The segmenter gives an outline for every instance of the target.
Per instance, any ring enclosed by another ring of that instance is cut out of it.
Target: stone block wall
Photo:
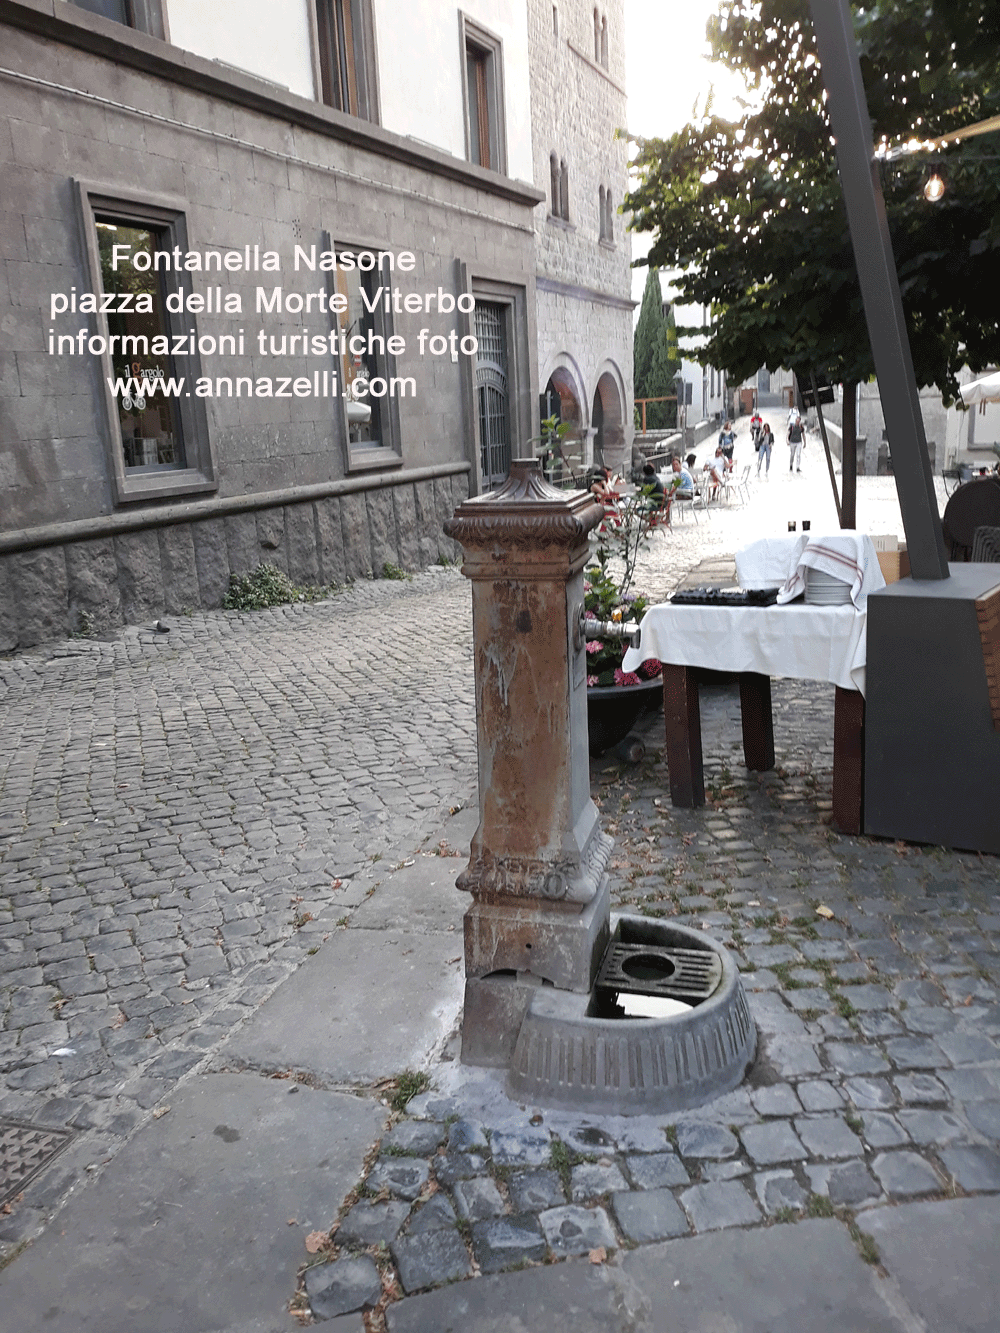
[[[299,585],[339,584],[380,575],[386,562],[412,570],[460,557],[458,546],[444,535],[442,523],[468,495],[468,474],[460,472],[379,489],[330,496],[256,511],[235,513],[41,547],[0,556],[0,653],[77,633],[102,633],[122,625],[220,607],[232,574],[246,574],[262,563],[277,566]]]

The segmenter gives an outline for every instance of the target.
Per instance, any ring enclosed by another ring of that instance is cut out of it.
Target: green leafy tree
[[[730,0],[708,26],[715,58],[744,76],[751,96],[737,124],[708,113],[668,139],[638,140],[636,186],[627,200],[635,230],[655,232],[649,263],[681,270],[674,282],[684,303],[708,305],[713,309],[713,326],[698,355],[741,381],[762,366],[824,371],[832,381],[851,384],[874,374],[807,0]],[[957,395],[956,373],[965,362],[978,371],[1000,356],[1000,309],[996,297],[1000,275],[1000,151],[997,134],[967,139],[938,153],[949,187],[942,201],[931,205],[921,194],[929,159],[926,154],[903,155],[884,168],[883,187],[917,378],[921,385],[937,384],[947,403]],[[870,115],[877,143],[935,138],[1000,113],[1000,5],[994,0],[877,0],[854,11]]]
[[[672,307],[665,316],[658,271],[654,266],[648,272],[639,318],[634,335],[634,392],[636,398],[667,397],[675,392],[674,375],[681,365],[677,351],[677,335]],[[646,412],[646,427],[651,430],[672,428],[676,421],[676,405],[672,403],[649,403]]]

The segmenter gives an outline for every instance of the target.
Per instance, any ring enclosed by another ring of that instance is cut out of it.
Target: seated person
[[[591,492],[603,503],[613,502],[617,498],[616,493],[611,484],[610,473],[606,467],[596,467],[593,471],[593,478],[590,487]]]
[[[641,489],[648,494],[651,507],[657,509],[662,508],[666,502],[666,489],[658,476],[652,463],[648,462],[644,464],[641,485]]]
[[[720,489],[724,485],[726,473],[731,465],[726,458],[721,445],[716,448],[715,456],[710,462],[705,464],[705,468],[709,475],[709,482],[712,488],[711,498],[716,499]]]
[[[674,493],[679,499],[693,499],[695,491],[693,476],[688,466],[684,465],[678,456],[674,456],[671,461],[672,477],[670,483],[673,487]]]

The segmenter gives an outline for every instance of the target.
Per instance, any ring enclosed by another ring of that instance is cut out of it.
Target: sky
[[[710,83],[716,86],[715,110],[722,115],[732,104],[732,92],[740,90],[738,84],[726,70],[710,64],[705,30],[708,17],[721,8],[720,0],[625,0],[625,24],[629,131],[646,136],[662,136],[673,132],[689,121],[696,98],[702,106]]]
[[[722,0],[625,0],[625,28],[628,106],[627,128],[637,135],[663,137],[679,129],[691,119],[695,101],[702,109],[709,86],[715,86],[714,112],[721,115],[739,114],[733,95],[742,92],[742,84],[722,67],[712,65],[705,30],[709,16],[719,11]],[[633,258],[646,254],[653,238],[647,235],[631,236]],[[633,300],[640,301],[646,278],[646,268],[633,271]]]

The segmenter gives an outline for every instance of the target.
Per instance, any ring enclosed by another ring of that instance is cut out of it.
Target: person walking
[[[800,416],[796,414],[794,418],[789,421],[787,436],[787,440],[790,450],[790,465],[789,470],[801,471],[801,454],[805,436],[804,427]]]
[[[751,440],[756,450],[763,428],[763,420],[758,410],[755,408],[754,412],[750,419],[750,430]]]
[[[726,420],[720,433],[718,443],[723,453],[727,460],[732,460],[735,446],[735,432],[731,420]]]
[[[762,465],[766,459],[765,477],[769,476],[771,455],[774,439],[770,424],[764,423],[761,430],[758,445],[757,477],[759,478]]]

